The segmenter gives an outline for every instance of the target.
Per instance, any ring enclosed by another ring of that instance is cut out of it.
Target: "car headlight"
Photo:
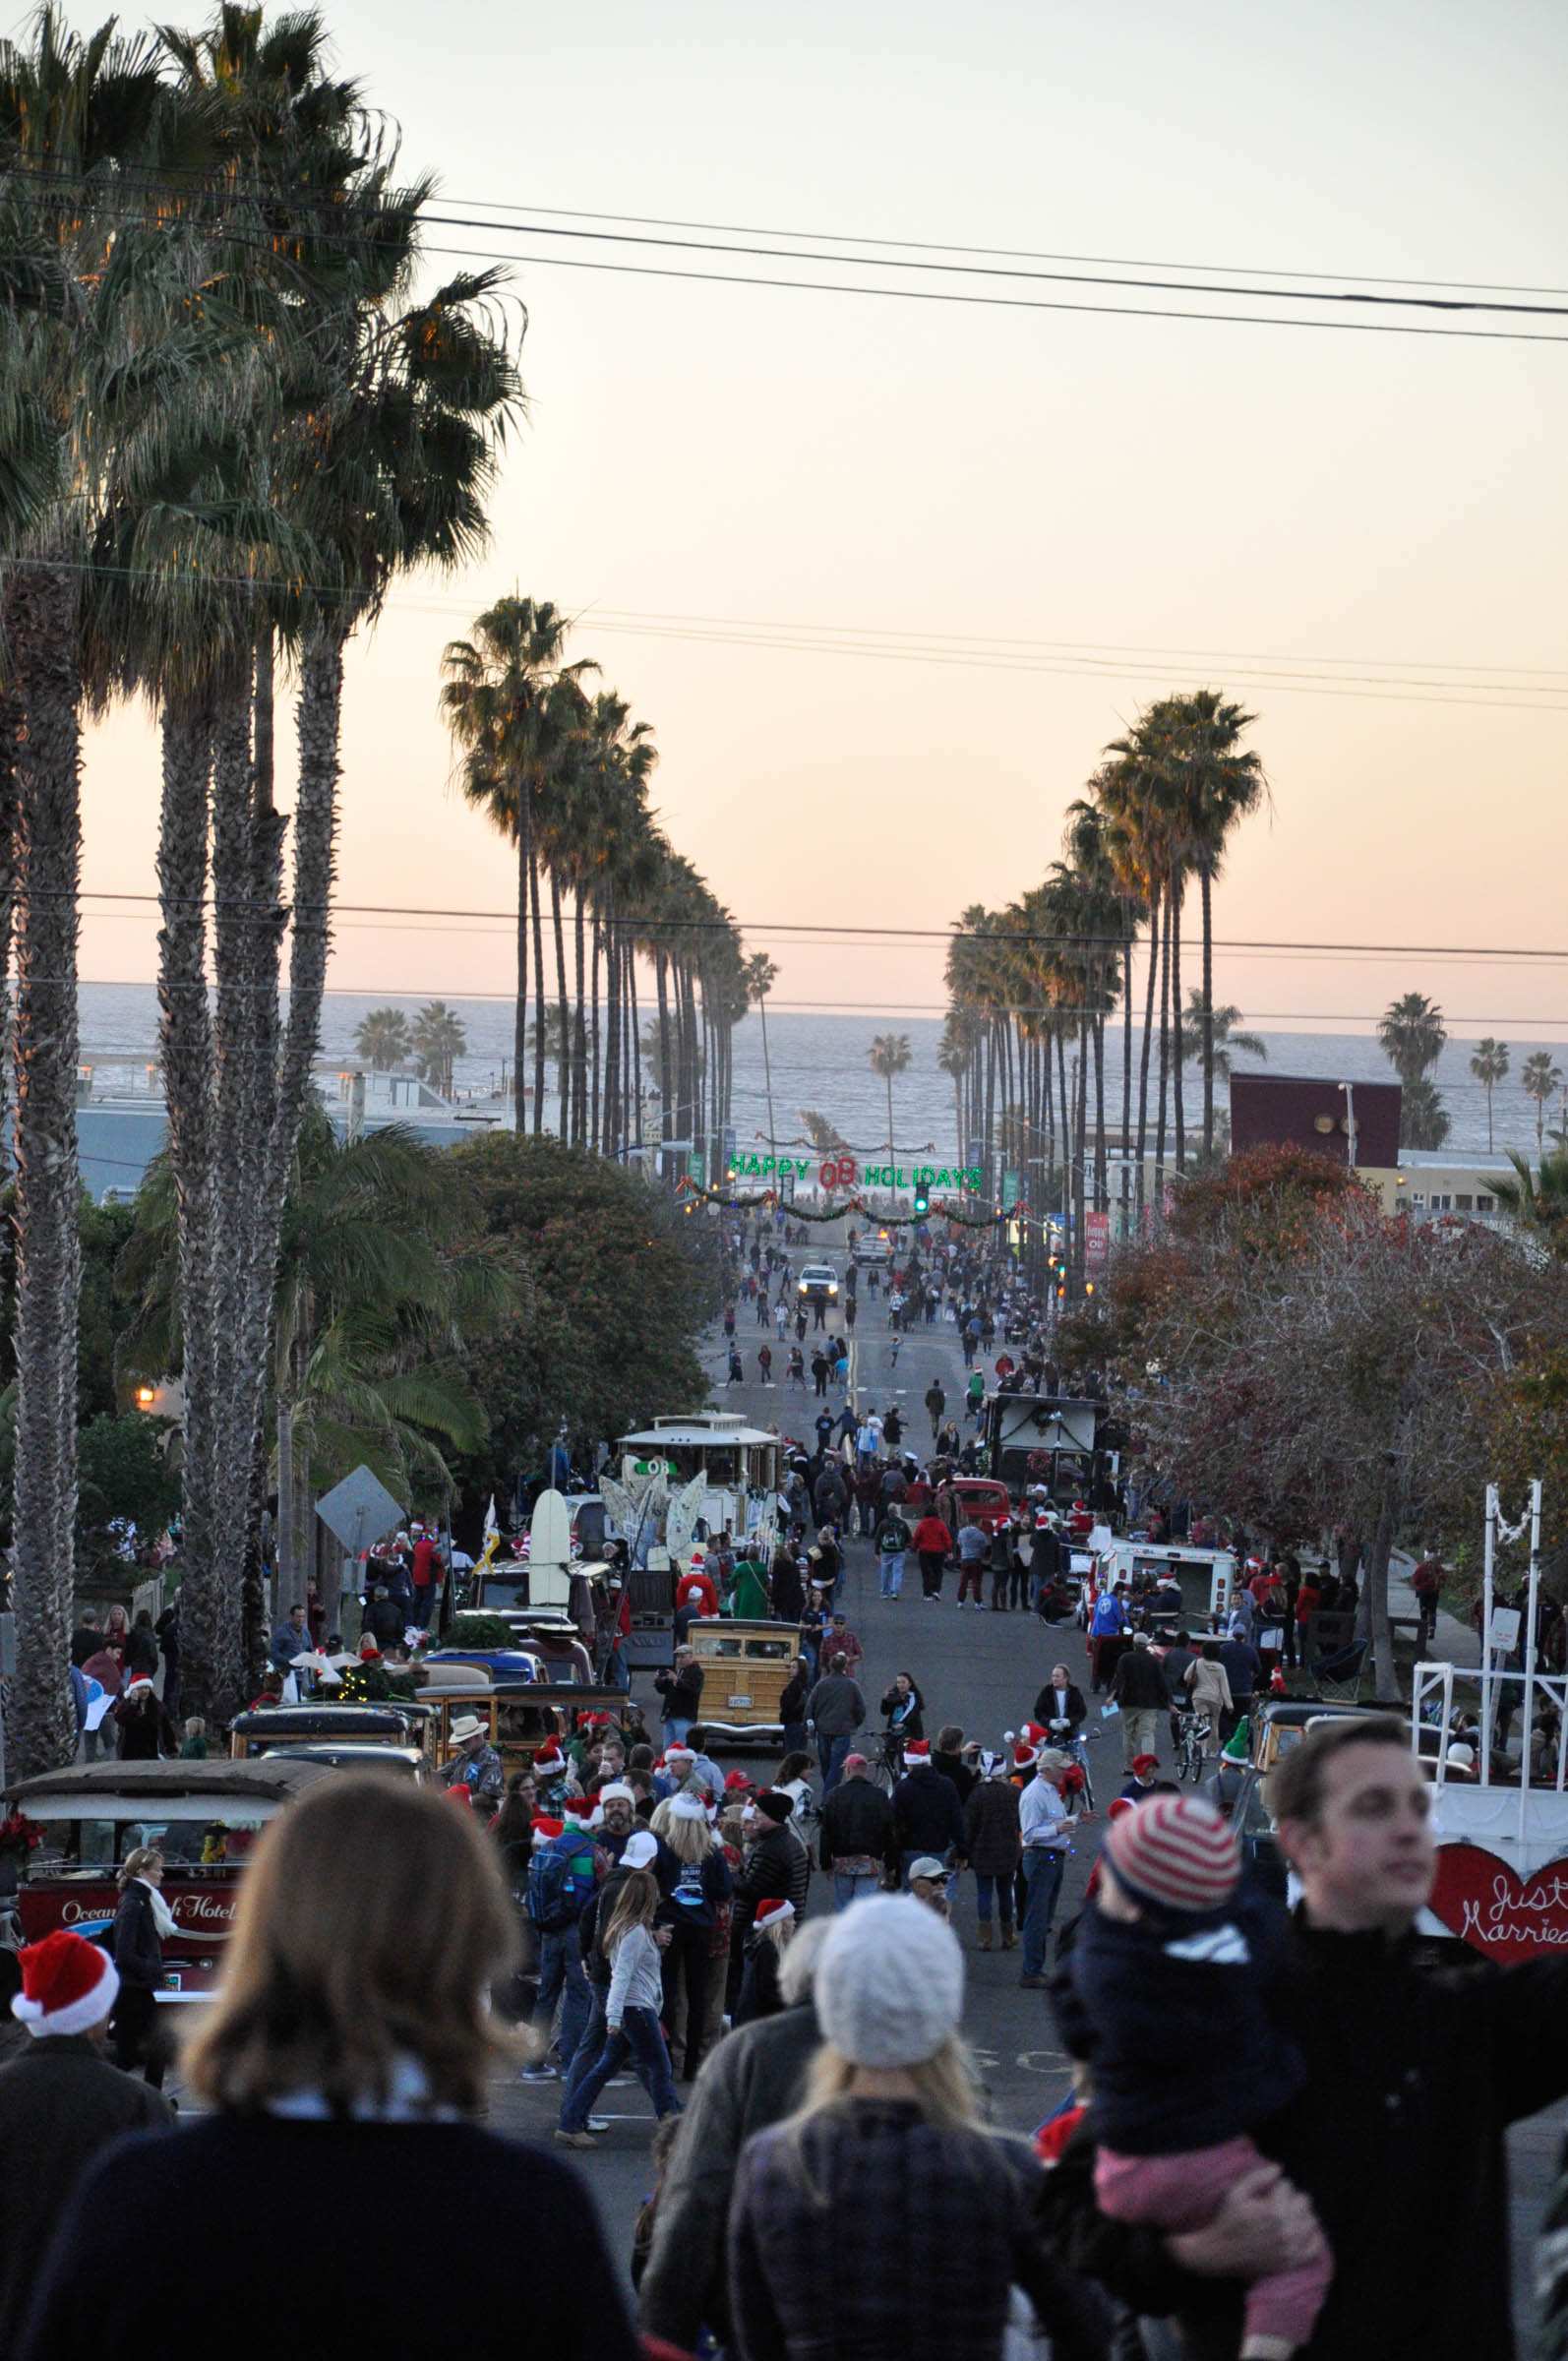
[[[837,1283],[829,1283],[827,1291],[830,1297],[836,1297],[838,1293],[838,1288]]]
[[[808,1291],[806,1282],[803,1280],[798,1283],[797,1293],[802,1296],[806,1295]]]

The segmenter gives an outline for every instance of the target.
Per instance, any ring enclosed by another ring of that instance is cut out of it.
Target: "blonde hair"
[[[156,1846],[136,1846],[125,1858],[118,1875],[118,1885],[122,1893],[133,1882],[154,1869],[161,1870],[165,1864],[165,1856]]]
[[[216,2001],[185,2054],[184,2077],[200,2099],[228,2112],[251,2112],[296,2090],[320,2091],[333,2115],[344,2116],[365,2102],[386,2103],[399,2060],[412,2059],[424,2072],[430,2106],[477,2112],[493,2058],[515,2047],[488,2011],[488,1989],[513,1968],[518,1948],[516,1921],[491,1842],[479,1824],[435,1793],[370,1773],[324,1780],[266,1829],[246,1870]]]
[[[633,1870],[628,1875],[612,1905],[607,1921],[599,1938],[600,1949],[611,1959],[621,1940],[633,1926],[651,1924],[658,1907],[659,1891],[657,1881],[649,1870]]]
[[[205,1737],[207,1728],[206,1718],[197,1714],[185,1719],[182,1725],[185,1738]]]
[[[926,2121],[948,2132],[984,2128],[975,2075],[967,2049],[957,2034],[950,2034],[931,2059],[902,2070],[913,2087],[911,2097]],[[831,2044],[824,2041],[811,2064],[803,2103],[792,2121],[797,2129],[804,2127],[814,2116],[838,2106],[849,2097],[858,2067]]]
[[[651,1816],[650,1826],[653,1833],[664,1841],[682,1863],[689,1866],[700,1863],[714,1847],[713,1834],[705,1818],[695,1819],[687,1814],[675,1815],[671,1808],[675,1797],[660,1801]]]
[[[754,1930],[754,1940],[758,1947],[765,1942],[771,1943],[777,1953],[781,1956],[797,1930],[798,1917],[778,1914],[759,1929]]]

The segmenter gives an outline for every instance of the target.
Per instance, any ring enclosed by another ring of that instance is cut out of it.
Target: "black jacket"
[[[1291,1928],[1281,1999],[1285,2021],[1307,2066],[1303,2090],[1282,2115],[1253,2129],[1259,2145],[1311,2199],[1334,2253],[1335,2276],[1304,2361],[1376,2353],[1384,2361],[1506,2361],[1510,2353],[1510,2234],[1505,2129],[1568,2094],[1568,1962],[1542,1958],[1502,1968],[1479,1962],[1455,1969],[1418,1939],[1318,1932],[1297,1911]],[[1094,2207],[1090,2172],[1067,2175],[1065,2160],[1043,2184],[1062,2260],[1099,2277],[1137,2311],[1180,2319],[1194,2353],[1234,2355],[1238,2345],[1239,2299],[1174,2269],[1160,2234],[1108,2222]]]
[[[809,1670],[804,1668],[796,1672],[780,1694],[779,1705],[780,1720],[784,1725],[805,1723],[806,1705],[812,1683]]]
[[[662,1698],[662,1712],[665,1719],[694,1721],[698,1719],[704,1672],[699,1665],[693,1663],[679,1670],[661,1670],[655,1673],[654,1686]]]
[[[963,1812],[953,1782],[928,1765],[907,1773],[894,1790],[893,1803],[896,1835],[900,1849],[941,1855],[951,1846],[962,1852],[965,1840]]]
[[[1018,1867],[1020,1859],[1020,1791],[1004,1779],[983,1779],[966,1802],[964,1855],[979,1876],[1007,1877]]]
[[[1134,1645],[1122,1655],[1112,1677],[1109,1694],[1123,1710],[1164,1710],[1168,1703],[1168,1693],[1163,1666],[1150,1648]]]
[[[782,1549],[774,1553],[770,1575],[774,1609],[779,1619],[786,1622],[798,1622],[804,1610],[805,1593],[797,1561],[792,1550]]]
[[[828,1796],[822,1810],[818,1833],[818,1861],[824,1874],[830,1873],[837,1858],[866,1855],[884,1862],[889,1856],[893,1846],[894,1818],[891,1798],[865,1777],[844,1778]]]
[[[162,1977],[162,1951],[153,1916],[150,1890],[140,1879],[133,1879],[122,1894],[113,1928],[112,1945],[116,1968],[122,1984],[149,1990],[156,1988]]]
[[[770,1828],[753,1847],[735,1883],[735,1920],[742,1937],[749,1930],[758,1905],[765,1900],[783,1898],[792,1901],[798,1915],[804,1911],[810,1877],[810,1858],[801,1841],[784,1825]]]
[[[1058,1717],[1057,1694],[1053,1685],[1044,1686],[1034,1702],[1033,1717],[1036,1723],[1049,1727]],[[1078,1730],[1087,1718],[1087,1704],[1077,1684],[1069,1684],[1064,1693],[1065,1714],[1070,1726],[1070,1734]]]
[[[956,1791],[961,1805],[965,1805],[980,1781],[979,1767],[965,1762],[960,1754],[948,1753],[936,1748],[931,1756],[931,1768],[949,1780]]]

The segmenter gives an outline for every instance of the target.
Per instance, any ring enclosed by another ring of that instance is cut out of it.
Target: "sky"
[[[341,898],[416,914],[342,919],[332,984],[403,995],[510,989],[511,852],[456,797],[437,701],[441,648],[495,597],[517,589],[579,615],[573,642],[657,730],[661,821],[779,971],[779,1003],[937,1007],[943,945],[792,939],[783,925],[943,928],[970,902],[1001,905],[1040,878],[1100,752],[1153,696],[1213,684],[1249,704],[1274,805],[1237,838],[1215,903],[1220,941],[1561,947],[1568,660],[1561,568],[1568,505],[1561,452],[1568,346],[1187,323],[711,285],[518,261],[528,416],[506,455],[489,556],[459,577],[409,582],[347,665]],[[1553,5],[1192,1],[1183,7],[800,0],[788,13],[699,0],[565,12],[326,0],[338,61],[402,127],[407,165],[439,173],[448,212],[553,209],[1257,271],[1303,288],[1313,272],[1559,289],[1568,196],[1560,136],[1568,17]],[[1404,989],[1431,991],[1466,1032],[1568,1044],[1568,964],[1293,954],[1221,949],[1215,991],[1258,1020],[1364,1020]],[[102,724],[87,748],[84,881],[98,890],[151,890],[157,803],[156,744],[141,713]],[[136,906],[86,919],[83,975],[132,980],[153,973],[155,919]],[[475,251],[704,268],[699,256],[447,227],[431,239]],[[1193,309],[1202,298],[926,275],[874,267],[868,283]],[[753,643],[757,624],[896,651],[869,654]],[[1568,335],[1568,318],[1481,322]],[[785,262],[707,263],[787,277]]]

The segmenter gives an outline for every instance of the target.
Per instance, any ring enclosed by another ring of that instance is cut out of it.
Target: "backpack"
[[[559,1933],[575,1924],[596,1887],[594,1848],[585,1839],[565,1849],[551,1844],[533,1855],[530,1863],[526,1893],[526,1907],[530,1918],[541,1933]]]

